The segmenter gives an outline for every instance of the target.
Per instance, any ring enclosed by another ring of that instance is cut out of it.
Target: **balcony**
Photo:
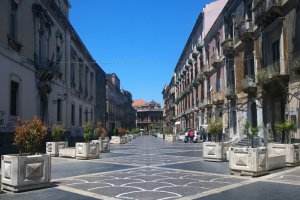
[[[224,95],[222,91],[218,91],[220,92],[216,92],[212,95],[213,103],[214,104],[222,104],[224,101]]]
[[[221,66],[220,57],[218,54],[218,53],[215,52],[211,57],[210,60],[212,67],[217,68]]]
[[[270,64],[266,67],[259,70],[257,75],[258,81],[261,84],[267,84],[284,80],[282,81],[287,80],[289,75],[287,70],[283,70],[283,66],[281,66],[281,63],[286,63],[283,61],[278,61],[271,64]]]
[[[247,76],[243,78],[242,81],[242,87],[243,91],[247,93],[250,92],[255,92],[257,87],[255,81],[255,79],[251,77]]]
[[[238,33],[239,35],[240,40],[243,42],[245,42],[252,41],[254,36],[253,27],[253,26],[252,22],[245,21],[247,22],[242,21],[239,27]]]
[[[211,70],[210,71],[210,66],[208,65],[204,65],[202,69],[203,69],[203,74],[204,76],[208,76],[209,75]]]
[[[58,67],[57,69],[56,64],[47,58],[41,58],[36,65],[37,65],[37,75],[41,80],[48,81],[52,80],[54,77],[58,72]]]
[[[292,59],[290,64],[291,64],[293,71],[294,71],[298,74],[300,74],[300,51],[296,52],[294,52],[292,58],[294,59]]]
[[[196,48],[198,51],[202,51],[202,49],[204,45],[204,41],[200,39],[200,40],[197,41]]]
[[[206,98],[203,100],[203,106],[207,108],[207,107],[212,107],[212,102],[210,97],[209,98]],[[210,96],[210,95],[209,95]]]
[[[228,99],[235,99],[236,97],[235,90],[235,86],[234,85],[230,85],[226,87],[225,92],[225,97]]]
[[[232,39],[227,39],[222,43],[223,51],[224,56],[229,57],[234,57],[235,53],[234,52],[234,44]]]
[[[259,26],[264,26],[269,24],[275,20],[277,18],[283,16],[282,0],[255,0],[254,2],[254,6],[255,24]]]

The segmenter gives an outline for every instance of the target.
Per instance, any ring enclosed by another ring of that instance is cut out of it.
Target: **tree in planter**
[[[117,128],[113,130],[113,136],[119,136],[119,132]]]
[[[296,128],[296,124],[292,121],[288,121],[288,120],[283,122],[279,123],[281,122],[276,122],[275,124],[275,128],[277,132],[281,133],[281,143],[291,143],[290,136],[290,132],[291,130],[295,130]]]
[[[124,136],[126,132],[125,128],[121,128],[121,127],[117,129],[120,136],[120,137]]]
[[[245,135],[247,135],[248,143],[248,147],[249,147],[251,142],[251,147],[254,148],[254,139],[253,141],[254,136],[257,136],[259,131],[259,127],[256,127],[252,126],[250,122],[249,121],[246,121],[245,125],[244,123],[244,131],[243,131]]]
[[[211,133],[213,137],[215,142],[219,142],[223,139],[220,138],[222,138],[222,134],[223,126],[222,122],[215,120],[208,122],[208,132],[210,135]]]
[[[64,128],[62,125],[53,125],[51,134],[52,136],[53,141],[57,142],[62,140],[62,137],[64,134],[65,129]]]
[[[90,142],[93,136],[93,132],[91,123],[86,123],[83,128],[84,128],[84,134],[83,132],[85,142],[87,142],[88,144],[89,140]]]
[[[35,116],[31,119],[26,121],[23,123],[19,124],[16,128],[14,140],[14,144],[19,147],[20,151],[20,155],[24,151],[29,153],[32,155],[36,153],[38,148],[41,144],[41,142],[46,135],[47,133],[47,128],[45,124],[43,123],[41,119]]]
[[[94,131],[94,135],[95,139],[99,139],[101,136],[102,141],[103,139],[104,141],[107,134],[106,129],[103,127],[101,122],[98,122],[96,125],[96,127]]]
[[[172,135],[173,133],[173,128],[171,126],[167,126],[169,127],[166,127],[165,132],[167,135]]]

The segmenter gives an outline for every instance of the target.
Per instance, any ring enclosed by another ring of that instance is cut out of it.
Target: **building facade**
[[[122,127],[122,128],[131,129],[136,127],[135,120],[136,122],[136,114],[135,110],[132,105],[133,99],[132,101],[132,96],[130,92],[125,90],[121,90],[120,85],[120,80],[116,74],[112,73],[113,74],[107,74],[106,85],[106,91],[107,95],[106,104],[107,111],[106,109],[107,116],[106,127],[108,131],[109,135],[111,135],[115,128],[116,129]]]
[[[159,123],[162,122],[163,118],[163,108],[162,110],[160,104],[154,101],[148,102],[147,102],[143,100],[136,100],[138,101],[134,101],[132,105],[133,105],[136,110],[137,114],[137,127],[144,130],[144,132],[148,132],[150,131],[149,126],[151,124]]]
[[[0,83],[2,90],[2,94],[0,98],[0,132],[13,132],[18,117],[23,121],[35,116],[41,117],[50,128],[54,124],[60,124],[64,125],[67,132],[74,137],[82,135],[82,124],[89,122],[93,124],[99,121],[105,122],[105,100],[106,96],[105,87],[105,81],[106,77],[105,73],[95,61],[79,37],[69,21],[69,13],[70,5],[67,0],[34,0],[5,0],[0,2],[0,23],[2,27],[0,33],[0,61],[1,65],[0,74]]]
[[[247,121],[253,126],[259,127],[259,137],[266,140],[279,140],[280,134],[276,133],[275,123],[287,120],[292,120],[297,124],[297,128],[292,137],[300,138],[299,121],[299,43],[299,18],[299,1],[293,0],[259,0],[230,0],[226,1],[217,1],[207,5],[199,17],[179,60],[174,71],[174,85],[171,81],[167,88],[175,87],[175,96],[176,110],[174,127],[179,124],[181,132],[187,128],[199,129],[201,126],[206,127],[207,122],[212,119],[223,121],[223,132],[230,137],[238,136],[240,138],[244,137],[244,126]],[[205,28],[206,32],[201,27],[210,23],[205,23],[205,17],[211,5],[219,12],[218,17],[210,19],[212,25]],[[165,94],[164,98],[165,104],[168,104],[169,96]],[[217,10],[216,4],[220,5]]]

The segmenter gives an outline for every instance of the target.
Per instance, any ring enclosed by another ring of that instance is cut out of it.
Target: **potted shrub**
[[[226,161],[226,151],[227,151],[229,147],[229,143],[223,142],[222,141],[222,135],[223,125],[221,121],[213,120],[208,123],[208,134],[210,134],[212,139],[212,141],[208,141],[203,143],[203,159],[207,161]]]
[[[249,139],[248,142],[248,147],[231,147],[229,153],[229,165],[231,173],[232,174],[244,175],[257,176],[268,174],[268,152],[266,147],[258,147],[254,148],[253,141],[253,136],[258,134],[260,128],[258,127],[252,127],[250,123],[246,122],[244,126],[244,133],[247,134],[251,141],[251,147],[249,147]]]
[[[76,144],[76,159],[86,159],[99,158],[100,153],[99,148],[99,144],[91,143],[90,142],[92,138],[93,134],[93,131],[91,123],[86,123],[83,128],[83,134],[85,142],[77,143]]]
[[[23,123],[20,122],[16,127],[14,140],[14,144],[19,147],[21,153],[17,154],[7,155],[3,155],[1,159],[1,174],[2,172],[1,181],[1,188],[5,190],[9,190],[14,192],[18,192],[28,190],[46,187],[50,185],[49,184],[51,179],[51,156],[46,154],[38,154],[37,151],[40,146],[43,139],[47,133],[47,128],[45,124],[37,117],[33,117],[32,119],[28,120]]]
[[[165,132],[166,135],[165,140],[169,141],[170,142],[175,142],[176,138],[175,134],[174,136],[173,133],[173,129],[170,125],[169,127],[166,127]]]
[[[97,140],[92,140],[92,143],[98,143],[99,145],[100,152],[105,153],[110,151],[110,142],[108,138],[106,136],[107,133],[105,128],[102,126],[101,122],[98,122],[96,125],[94,132],[94,139],[96,139]]]
[[[64,135],[64,131],[65,131],[63,126],[61,125],[53,125],[52,129],[51,134],[53,141],[54,142],[46,142],[46,153],[51,155],[52,156],[58,156],[59,154],[59,149],[67,148],[68,146],[68,142],[66,141],[62,141],[62,136]]]
[[[124,144],[125,142],[125,138],[122,138],[120,132],[119,134],[119,129],[117,128],[113,130],[113,137],[112,135],[111,140],[110,142],[114,144]]]
[[[295,166],[300,164],[300,144],[298,143],[291,143],[291,131],[295,130],[296,129],[296,125],[293,121],[285,120],[287,121],[280,122],[276,122],[275,124],[275,128],[276,132],[281,134],[281,143],[268,143],[268,148],[269,154],[276,155],[285,155],[286,157],[286,166]]]

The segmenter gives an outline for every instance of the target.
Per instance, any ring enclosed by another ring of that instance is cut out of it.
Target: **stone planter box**
[[[136,139],[137,135],[135,134],[133,134],[133,139]]]
[[[117,136],[112,136],[110,142],[112,144],[125,144],[125,138]]]
[[[74,147],[68,147],[70,148],[59,149],[59,157],[65,157],[76,158],[76,148]]]
[[[230,144],[231,143],[225,142],[204,142],[203,145],[203,159],[206,161],[215,161],[219,162],[226,161],[226,153],[229,148]]]
[[[95,159],[99,158],[100,155],[99,144],[85,143],[76,143],[76,159]]]
[[[231,147],[230,150],[229,162],[229,166],[231,173],[231,174],[238,175],[242,175],[259,176],[263,175],[268,174],[268,152],[266,147],[250,148],[236,147]]]
[[[158,133],[157,136],[157,138],[159,138],[163,139],[163,134]]]
[[[59,156],[59,149],[67,148],[68,146],[68,142],[66,141],[62,141],[58,142],[46,142],[46,153],[52,156]]]
[[[174,135],[167,135],[165,136],[165,140],[166,140],[170,142],[175,142],[176,140],[176,136]]]
[[[285,155],[286,157],[286,166],[295,166],[300,164],[300,145],[299,143],[293,144],[282,144],[274,143],[270,143],[267,145],[268,149],[268,153],[271,155]]]
[[[2,165],[1,172],[2,173],[1,180],[1,189],[10,191],[14,192],[18,192],[35,189],[41,188],[48,187],[51,179],[51,156],[46,154],[41,155],[26,155],[22,156],[18,155],[3,155],[1,158],[1,167]]]
[[[91,144],[92,143],[95,144],[99,144],[99,149],[100,153],[106,153],[110,152],[110,141],[107,137],[105,140],[100,139],[98,140],[92,140]]]
[[[134,139],[132,134],[128,134],[130,135],[127,135],[128,139],[128,141],[132,141]]]
[[[286,166],[286,156],[284,155],[279,155],[269,154],[268,157],[268,170],[271,170],[283,168]]]

